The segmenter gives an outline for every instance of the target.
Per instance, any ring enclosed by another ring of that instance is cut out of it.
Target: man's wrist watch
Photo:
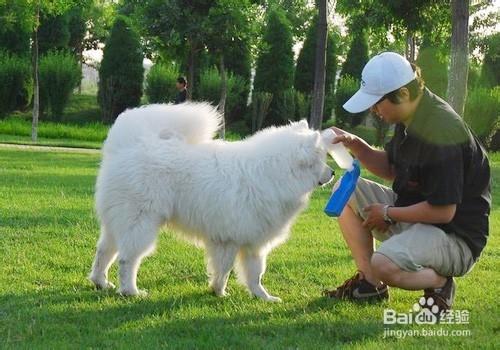
[[[383,218],[385,222],[391,225],[395,224],[395,221],[391,218],[389,217],[388,213],[388,209],[393,206],[387,205],[386,204],[383,208]]]

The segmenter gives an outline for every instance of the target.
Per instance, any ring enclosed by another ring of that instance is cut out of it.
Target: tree
[[[0,1],[0,49],[19,56],[29,56],[30,50],[30,36],[32,31],[31,24],[31,18],[32,14],[29,7],[26,5],[26,1],[7,0],[2,3]]]
[[[207,29],[206,23],[210,9],[216,4],[216,0],[192,0],[188,2],[184,0],[153,0],[147,1],[123,0],[121,12],[126,14],[135,21],[140,23],[141,34],[149,50],[168,52],[176,58],[186,63],[188,74],[188,98],[191,99],[193,92],[196,88],[196,81],[195,77],[198,70],[198,59],[200,54],[205,48]]]
[[[290,90],[293,86],[294,60],[292,48],[293,44],[293,40],[289,22],[281,9],[270,9],[267,18],[267,22],[263,39],[263,48],[257,60],[256,72],[254,82],[254,91],[261,92],[267,92],[273,94],[273,98],[269,110],[267,125],[272,124],[281,124],[286,121],[289,116],[278,115],[280,106],[283,102],[285,92]]]
[[[298,56],[295,74],[294,88],[305,96],[306,99],[312,95],[314,84],[314,77],[316,44],[317,21],[315,17],[309,28],[302,48]],[[336,52],[336,33],[330,30],[327,37],[326,58],[325,97],[323,116],[323,121],[327,120],[331,115],[331,111],[333,107],[333,103],[329,99],[333,89],[336,76],[337,63]]]
[[[465,102],[467,90],[468,68],[468,54],[469,50],[468,43],[469,1],[463,0],[452,0],[452,26],[451,49],[451,58],[448,79],[447,97],[450,104],[459,115],[463,116]]]
[[[326,55],[327,35],[328,31],[327,24],[327,7],[326,0],[320,0],[318,3],[318,7],[319,13],[317,27],[317,34],[315,66],[314,87],[312,100],[311,117],[310,127],[314,129],[320,129],[321,127],[323,116],[323,109],[325,98],[325,76],[326,70],[325,66],[326,62]]]
[[[448,75],[448,59],[447,52],[443,52],[443,49],[435,46],[427,45],[423,44],[419,51],[416,63],[421,69],[422,77],[425,82],[425,85],[431,89],[435,93],[440,96],[445,96],[446,94]]]
[[[483,62],[481,73],[481,80],[482,84],[486,87],[492,87],[500,85],[500,32],[491,35],[486,39],[487,46]]]
[[[368,45],[366,35],[363,30],[360,31],[356,30],[353,34],[353,38],[348,52],[346,56],[346,59],[342,66],[342,69],[340,75],[342,77],[348,75],[356,79],[361,79],[362,70],[368,61]]]
[[[308,0],[266,0],[262,1],[256,1],[262,3],[268,12],[271,8],[281,8],[289,21],[292,32],[295,39],[299,40],[303,39],[309,25],[316,11],[316,9],[313,2]]]
[[[217,3],[210,9],[208,17],[206,21],[207,26],[206,31],[206,42],[208,47],[218,60],[218,64],[221,81],[221,88],[220,101],[218,105],[219,110],[223,117],[223,124],[220,131],[221,138],[225,138],[225,109],[227,94],[227,84],[226,61],[225,48],[232,45],[237,41],[242,42],[248,42],[251,35],[252,37],[250,11],[251,7],[249,1],[243,0],[217,0]]]
[[[424,21],[425,10],[432,4],[433,0],[415,0],[411,1],[389,0],[381,0],[381,5],[385,7],[397,22],[399,20],[406,29],[406,58],[411,62],[415,62],[416,44],[416,32],[421,28]]]
[[[103,52],[103,57],[99,71],[99,78],[98,101],[102,111],[103,121],[108,122],[113,122],[119,114],[127,108],[138,106],[142,95],[142,90],[144,70],[143,65],[143,56],[138,35],[135,31],[127,18],[123,16],[118,16],[114,24]]]
[[[70,38],[69,23],[69,17],[68,13],[57,14],[45,13],[41,13],[40,24],[38,32],[38,37],[39,53],[43,55],[44,54],[51,50],[58,50],[67,49]]]

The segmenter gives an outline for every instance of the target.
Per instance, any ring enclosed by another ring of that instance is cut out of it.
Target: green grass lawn
[[[50,349],[57,348],[245,348],[298,348],[302,349],[337,348],[369,349],[390,348],[497,348],[500,329],[499,313],[500,241],[498,234],[500,215],[497,205],[492,209],[490,242],[473,272],[458,281],[458,292],[454,308],[470,311],[469,325],[428,325],[426,329],[470,330],[470,337],[432,336],[428,337],[384,338],[383,309],[390,308],[407,313],[421,293],[392,289],[390,302],[373,305],[325,300],[320,296],[323,288],[337,285],[352,275],[355,269],[340,233],[337,222],[323,214],[322,209],[329,195],[329,189],[319,189],[313,194],[310,206],[298,219],[289,241],[271,253],[264,282],[269,291],[283,299],[282,304],[270,304],[250,297],[232,276],[229,283],[229,297],[221,299],[211,295],[208,290],[202,251],[177,239],[169,232],[163,232],[160,236],[156,253],[145,260],[139,273],[139,286],[149,291],[149,297],[127,299],[110,292],[95,291],[86,278],[90,268],[98,235],[98,225],[93,212],[93,190],[99,159],[99,154],[87,154],[0,149],[0,348]],[[492,156],[495,195],[499,193],[500,159],[499,154]],[[415,325],[391,328],[401,330],[416,330],[424,327]],[[111,280],[116,283],[116,267],[112,267]]]

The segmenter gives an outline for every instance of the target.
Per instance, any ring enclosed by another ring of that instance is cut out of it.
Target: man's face
[[[409,94],[407,89],[402,89],[400,95],[400,99],[398,104],[391,102],[387,97],[380,101],[370,108],[370,112],[376,116],[382,119],[387,123],[394,124],[402,122],[406,120],[410,113],[411,109]]]
[[[177,82],[176,83],[176,88],[179,90],[183,90],[185,86],[185,84]]]

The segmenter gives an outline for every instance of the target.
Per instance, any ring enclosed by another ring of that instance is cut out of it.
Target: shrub
[[[33,89],[33,84],[31,66],[29,59],[17,57],[18,56],[0,53],[0,117],[17,109],[25,107],[29,104]]]
[[[265,92],[254,92],[252,96],[252,100],[251,109],[252,111],[250,125],[251,123],[251,128],[252,134],[260,129],[261,129],[264,124],[266,118],[268,114],[271,103],[273,98],[273,94]]]
[[[39,73],[40,85],[40,100],[41,106],[44,111],[50,109],[51,120],[57,121],[62,120],[63,111],[68,102],[72,92],[78,85],[82,77],[81,69],[75,57],[69,53],[60,51],[62,52],[50,52],[42,57],[40,61]]]
[[[296,96],[295,89],[291,88],[285,91],[275,94],[277,101],[275,108],[276,113],[281,116],[282,120],[287,121],[287,122],[295,119],[296,110],[295,101]]]
[[[466,102],[465,108],[464,119],[482,142],[485,144],[491,133],[494,125],[500,116],[500,87],[492,89],[479,88],[470,91]]]
[[[103,121],[109,123],[114,121],[119,114],[129,107],[135,107],[139,105],[142,95],[142,90],[144,70],[143,65],[143,56],[138,35],[132,27],[127,18],[123,16],[119,16],[116,20],[110,34],[103,52],[103,57],[99,71],[98,101],[102,111]]]
[[[246,100],[247,82],[240,76],[227,73],[227,93],[225,113],[227,122],[233,122],[244,117],[236,115],[236,111],[241,111],[241,106],[246,106]],[[197,90],[198,99],[210,102],[214,105],[216,105],[220,102],[221,88],[221,80],[219,72],[216,68],[209,68],[201,72],[200,77],[200,82],[198,83]]]
[[[338,83],[337,88],[335,95],[335,108],[334,106],[336,125],[343,129],[348,125],[353,127],[362,123],[366,115],[366,112],[356,113],[358,114],[352,114],[348,112],[342,107],[345,102],[359,89],[359,81],[348,75],[341,78]]]
[[[420,50],[416,63],[421,69],[422,77],[427,87],[439,96],[445,96],[446,94],[448,79],[447,57],[439,48],[433,47],[425,47]]]
[[[485,87],[492,87],[500,85],[500,33],[495,33],[487,38],[487,47],[484,58],[482,67],[481,78],[482,82]]]
[[[177,79],[179,76],[179,71],[178,67],[172,64],[156,63],[149,71],[146,77],[145,93],[149,103],[165,103],[173,101],[177,93],[176,84]]]
[[[280,114],[282,102],[280,100],[281,96],[285,96],[284,92],[292,88],[294,79],[294,57],[292,48],[293,44],[293,39],[289,21],[281,9],[277,8],[273,8],[269,10],[263,41],[262,49],[257,60],[256,72],[254,82],[254,91],[271,93],[274,96],[271,103],[267,117],[265,119],[265,125],[281,124],[285,123],[290,116]]]
[[[311,105],[310,106],[311,101],[310,96],[307,94],[302,93],[298,91],[295,91],[295,120],[299,120],[304,119],[309,120]]]
[[[487,138],[486,142],[486,146],[489,151],[496,152],[500,151],[500,118],[497,118],[497,119],[493,126],[489,137]]]
[[[368,43],[366,34],[361,30],[356,30],[353,34],[353,39],[352,41],[344,63],[343,63],[341,72],[340,76],[343,77],[349,75],[356,79],[361,79],[362,70],[368,61]]]
[[[305,41],[297,59],[297,63],[295,71],[295,78],[294,85],[295,89],[303,94],[309,95],[313,94],[315,67],[316,48],[317,36],[317,16],[315,16],[309,27]],[[328,98],[333,92],[337,66],[336,51],[335,33],[329,30],[327,40],[325,83],[325,97],[323,113],[323,121],[327,120],[331,117],[331,113],[333,106],[332,100]]]

